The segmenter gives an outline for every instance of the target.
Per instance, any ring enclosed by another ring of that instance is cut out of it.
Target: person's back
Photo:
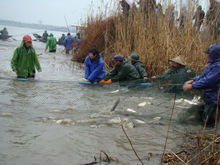
[[[49,52],[56,52],[56,43],[57,45],[56,37],[55,39],[51,33],[50,36],[48,38],[46,45],[46,50],[49,46]]]
[[[134,52],[130,55],[132,56],[127,57],[131,60],[131,64],[135,67],[139,74],[141,79],[147,79],[147,73],[144,66],[143,67],[143,63],[139,60],[139,54],[138,54]]]
[[[45,41],[46,42],[48,38],[48,34],[46,30],[43,34],[43,41]]]
[[[66,53],[69,54],[69,52],[72,48],[74,42],[76,41],[74,39],[70,34],[69,32],[64,41],[64,45],[66,50]]]

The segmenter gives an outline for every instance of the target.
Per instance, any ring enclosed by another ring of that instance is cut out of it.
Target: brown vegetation
[[[196,4],[187,7],[186,15],[185,15],[183,32],[181,32],[177,24],[177,17],[173,23],[173,24],[169,22],[169,14],[165,14],[160,11],[157,20],[154,12],[148,12],[148,16],[134,7],[131,9],[128,17],[122,14],[118,11],[115,11],[114,16],[106,18],[101,14],[95,17],[92,16],[88,18],[87,28],[85,29],[85,33],[82,45],[78,54],[74,56],[77,61],[83,62],[88,53],[88,50],[95,47],[101,52],[104,57],[107,70],[111,67],[111,59],[116,54],[121,54],[127,58],[133,51],[139,53],[140,59],[144,64],[149,75],[155,75],[163,72],[169,68],[168,59],[181,55],[187,64],[189,66],[195,70],[199,70],[204,69],[207,64],[207,59],[203,52],[209,45],[218,41],[219,40],[212,40],[207,30],[197,32],[196,28],[193,25],[193,15]]]

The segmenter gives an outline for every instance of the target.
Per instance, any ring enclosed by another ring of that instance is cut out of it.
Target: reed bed
[[[185,9],[184,27],[182,33],[178,24],[179,21],[176,16],[172,25],[169,20],[169,6],[166,10],[164,5],[157,16],[155,16],[155,12],[149,12],[144,14],[140,9],[134,6],[131,8],[128,17],[122,14],[118,5],[114,8],[119,10],[116,10],[111,13],[109,17],[103,14],[103,12],[95,16],[89,16],[87,20],[87,27],[84,34],[82,45],[78,53],[74,57],[75,61],[83,62],[88,53],[89,50],[95,47],[102,53],[108,71],[112,66],[112,57],[117,54],[121,54],[127,58],[132,52],[136,52],[140,55],[140,59],[146,68],[149,75],[154,75],[162,73],[169,68],[169,64],[168,59],[181,55],[180,56],[184,59],[186,64],[196,71],[204,69],[207,64],[207,59],[202,51],[207,49],[210,44],[219,42],[219,37],[217,40],[213,40],[205,26],[202,31],[196,31],[196,29],[193,25],[193,17],[197,3],[190,3]]]

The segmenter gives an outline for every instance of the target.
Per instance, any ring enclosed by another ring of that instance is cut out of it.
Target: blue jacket
[[[220,52],[214,56],[216,57],[211,59],[210,58],[210,63],[203,73],[203,74],[199,76],[194,78],[194,81],[192,85],[193,89],[204,89],[204,102],[207,104],[217,104],[218,98],[218,93],[220,85]],[[220,104],[220,101],[219,102]]]
[[[71,50],[71,47],[75,41],[73,37],[71,35],[67,35],[63,43],[63,44],[65,47],[67,51]]]
[[[86,57],[85,62],[85,79],[87,79],[91,81],[92,82],[98,82],[104,78],[105,74],[104,62],[100,54],[99,57],[93,60],[91,60],[89,56]]]

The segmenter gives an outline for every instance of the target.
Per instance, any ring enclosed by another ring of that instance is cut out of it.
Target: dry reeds
[[[203,55],[203,51],[211,44],[219,40],[212,40],[208,32],[206,31],[197,31],[193,24],[194,9],[196,8],[196,3],[194,4],[190,3],[186,10],[184,12],[184,25],[183,29],[178,25],[180,21],[176,17],[170,22],[170,14],[172,6],[167,8],[165,13],[165,8],[159,8],[157,15],[155,15],[155,10],[148,9],[147,13],[142,12],[141,10],[134,5],[131,9],[128,16],[121,14],[120,11],[114,11],[114,15],[107,18],[101,14],[94,17],[92,16],[88,18],[87,28],[85,30],[82,46],[75,58],[78,61],[83,62],[88,53],[88,50],[95,47],[103,54],[107,70],[111,65],[111,60],[114,55],[119,53],[127,57],[133,52],[139,53],[140,59],[145,66],[149,75],[155,75],[163,72],[169,68],[168,59],[181,55],[189,67],[197,71],[198,70],[204,69],[207,62],[205,55]]]

